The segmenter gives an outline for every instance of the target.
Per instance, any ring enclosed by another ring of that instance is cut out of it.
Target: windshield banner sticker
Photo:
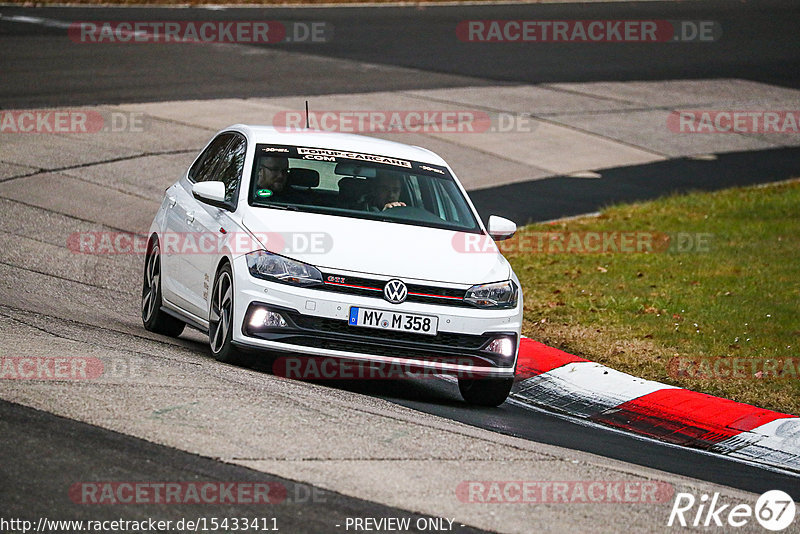
[[[303,148],[298,148],[298,154],[304,157],[304,159],[321,159],[325,161],[337,161],[333,158],[343,158],[355,160],[386,164],[407,168],[412,168],[411,162],[404,160],[384,156],[364,154],[355,152],[343,151],[333,149],[311,148]]]

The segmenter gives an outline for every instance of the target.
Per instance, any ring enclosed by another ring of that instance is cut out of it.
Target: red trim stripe
[[[462,300],[462,297],[457,297],[440,295],[430,294],[412,292],[408,292],[409,295],[421,296],[439,298],[447,299]]]
[[[354,288],[371,290],[378,291],[382,291],[382,289],[371,287],[348,284],[332,282],[324,281],[325,284],[341,286]]]
[[[362,289],[377,291],[384,291],[381,289],[372,287],[341,283],[326,281],[324,281],[325,284],[341,286]],[[411,292],[408,292],[409,295],[421,296],[439,298],[445,299],[462,300],[462,297],[456,297],[440,295]]]

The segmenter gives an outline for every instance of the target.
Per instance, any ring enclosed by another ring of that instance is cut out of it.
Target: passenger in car
[[[286,189],[289,169],[288,159],[283,157],[264,157],[259,161],[258,174],[258,178],[256,184],[256,190],[267,189],[276,195],[281,193]]]
[[[283,202],[296,203],[302,203],[306,202],[306,197],[303,193],[292,188],[290,184],[290,174],[288,159],[284,157],[277,157],[269,156],[261,158],[258,169],[258,176],[255,187],[256,192],[264,190],[269,190],[269,195],[258,195],[261,199],[266,198]]]

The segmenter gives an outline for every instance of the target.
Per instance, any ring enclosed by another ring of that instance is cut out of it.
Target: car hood
[[[511,276],[511,267],[488,237],[442,229],[329,215],[262,208],[252,208],[244,214],[243,222],[247,229],[257,237],[267,250],[325,269],[351,271],[367,274],[467,285],[506,280]],[[474,252],[466,252],[461,244],[465,239],[481,239],[485,246]]]

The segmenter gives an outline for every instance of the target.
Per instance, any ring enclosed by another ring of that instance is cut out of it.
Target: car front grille
[[[323,333],[354,335],[381,341],[396,341],[440,346],[444,348],[463,349],[480,349],[492,339],[491,334],[475,335],[455,333],[440,332],[433,336],[363,327],[350,326],[346,320],[341,320],[304,315],[296,312],[284,314],[301,328],[313,330]]]
[[[335,275],[328,273],[322,273],[324,285],[314,288],[321,290],[370,297],[383,300],[383,291],[386,281],[366,278]],[[469,303],[463,300],[467,290],[415,284],[406,284],[408,291],[406,301],[460,307],[474,307]]]

